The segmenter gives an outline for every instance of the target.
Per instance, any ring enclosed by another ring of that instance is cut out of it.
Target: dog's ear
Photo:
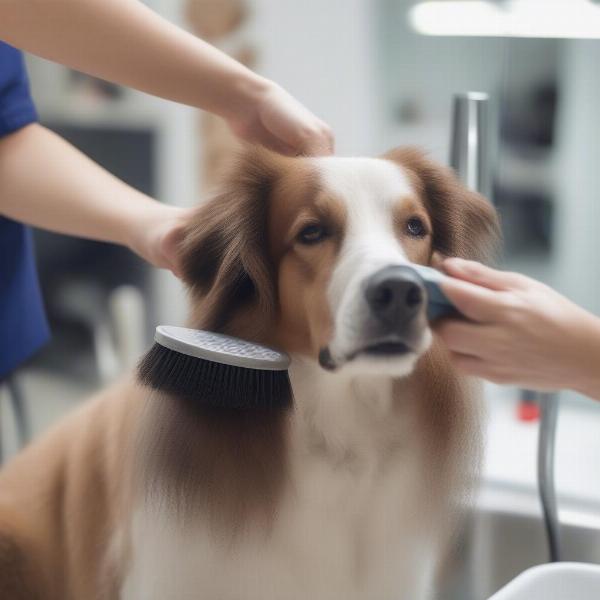
[[[242,308],[251,308],[253,312],[252,321],[258,325],[267,326],[276,305],[273,266],[268,255],[267,226],[269,200],[278,171],[278,158],[267,151],[255,149],[243,151],[237,158],[222,190],[213,198],[200,206],[187,228],[180,247],[180,256],[184,280],[191,291],[193,302],[192,326],[206,328],[216,331],[225,331],[234,314]]]
[[[467,189],[457,178],[452,170],[435,163],[427,158],[423,152],[414,148],[398,148],[385,155],[387,159],[395,162],[408,172],[421,195],[432,220],[433,230],[433,251],[444,256],[452,256],[483,261],[489,260],[495,256],[500,242],[500,228],[497,214],[492,204],[481,195]]]

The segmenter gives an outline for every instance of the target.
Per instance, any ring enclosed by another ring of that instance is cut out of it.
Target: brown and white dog
[[[477,411],[465,383],[453,371],[442,348],[438,347],[426,320],[424,290],[397,268],[410,261],[430,265],[440,254],[482,258],[497,234],[496,215],[488,202],[463,188],[449,171],[434,164],[414,149],[398,149],[381,158],[287,158],[256,150],[243,155],[222,193],[199,208],[180,249],[193,303],[192,324],[281,347],[292,355],[293,409],[259,413],[200,408],[142,389],[132,380],[107,389],[18,456],[0,472],[0,597],[12,600],[399,600],[429,599],[442,547],[451,531],[455,505],[466,489],[477,454]]]

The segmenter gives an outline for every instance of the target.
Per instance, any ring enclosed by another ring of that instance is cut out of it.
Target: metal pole
[[[466,187],[487,197],[490,191],[489,136],[488,115],[489,97],[486,93],[474,92],[468,92],[454,95],[450,155],[450,164]]]

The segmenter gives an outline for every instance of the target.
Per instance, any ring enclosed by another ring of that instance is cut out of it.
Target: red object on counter
[[[539,420],[540,416],[540,404],[536,401],[526,400],[522,400],[518,403],[517,412],[517,418],[521,421],[528,422],[535,421]]]

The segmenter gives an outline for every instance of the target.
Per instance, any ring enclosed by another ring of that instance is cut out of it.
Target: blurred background
[[[451,109],[454,94],[473,90],[490,94],[489,118],[491,170],[490,197],[502,215],[506,247],[502,265],[545,281],[585,307],[600,315],[600,177],[600,39],[600,3],[587,0],[452,1],[362,0],[148,0],[146,4],[284,86],[335,129],[338,155],[376,155],[396,145],[417,144],[441,161],[448,162]],[[149,268],[129,252],[114,246],[36,232],[38,264],[53,335],[52,342],[17,375],[31,434],[35,435],[133,364],[150,341],[155,323],[184,323],[186,310],[185,295],[175,277]],[[200,112],[115,86],[30,56],[27,62],[41,121],[125,181],[167,203],[191,207],[208,194],[232,148],[232,137],[219,121]],[[486,385],[487,445],[481,488],[466,526],[444,568],[442,600],[475,600],[484,599],[523,569],[548,560],[535,485],[536,416],[523,417],[524,391]],[[557,451],[557,479],[566,559],[600,562],[600,406],[573,394],[562,394]],[[19,440],[6,389],[0,391],[5,456],[15,452]]]

